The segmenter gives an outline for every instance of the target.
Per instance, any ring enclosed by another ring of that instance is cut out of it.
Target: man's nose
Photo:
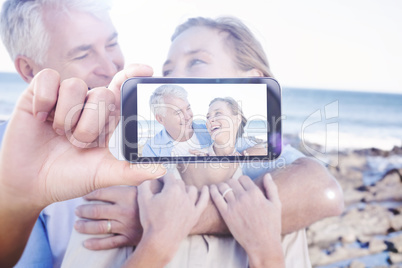
[[[106,78],[112,78],[119,70],[119,68],[115,63],[113,59],[113,58],[106,54],[105,55],[101,55],[98,60],[98,65],[96,69],[95,70],[96,75],[102,76]]]
[[[187,110],[184,114],[184,116],[185,120],[189,120],[193,117],[192,112],[188,111]]]

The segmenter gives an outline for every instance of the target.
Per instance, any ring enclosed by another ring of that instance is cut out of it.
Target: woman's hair
[[[230,109],[233,115],[238,116],[236,115],[240,115],[241,117],[241,122],[239,126],[239,128],[236,134],[236,139],[242,136],[244,132],[244,129],[247,123],[247,120],[241,108],[238,103],[233,98],[229,97],[224,97],[226,98],[216,98],[211,101],[209,105],[210,106],[215,102],[220,101],[226,103],[227,105]]]
[[[152,112],[156,115],[158,114],[162,116],[166,116],[166,110],[164,98],[169,97],[178,98],[183,100],[187,100],[187,91],[182,87],[177,85],[171,84],[168,84],[157,87],[151,96],[149,102],[150,108]]]
[[[98,17],[102,14],[109,11],[111,5],[108,0],[17,0],[6,0],[3,5],[0,17],[0,34],[4,44],[7,49],[10,56],[13,61],[19,54],[30,58],[37,64],[42,65],[46,59],[46,54],[50,47],[50,37],[44,23],[44,17],[45,11],[69,14],[70,10],[86,12]]]
[[[272,75],[266,55],[259,41],[255,37],[248,27],[238,19],[233,17],[220,17],[216,19],[213,19],[201,17],[189,18],[186,22],[178,26],[171,38],[173,42],[181,33],[190,28],[200,26],[207,27],[218,30],[218,31],[227,33],[226,41],[228,45],[233,52],[236,65],[243,71],[248,71],[254,68],[260,70],[265,77],[272,77]]]

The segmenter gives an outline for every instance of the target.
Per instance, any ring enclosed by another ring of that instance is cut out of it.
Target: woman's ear
[[[248,77],[263,77],[264,75],[262,71],[258,69],[254,68],[250,70],[245,72],[245,76]]]
[[[39,68],[37,64],[31,59],[25,56],[17,56],[14,62],[15,67],[17,71],[22,78],[25,82],[30,83]]]

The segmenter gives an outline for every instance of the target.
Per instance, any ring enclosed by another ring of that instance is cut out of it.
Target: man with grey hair
[[[74,77],[83,80],[87,85],[88,89],[109,85],[115,74],[124,67],[124,59],[117,40],[118,36],[108,14],[110,7],[109,1],[89,0],[44,0],[28,1],[8,0],[3,3],[0,20],[0,29],[1,37],[14,63],[16,69],[24,81],[30,83],[38,72],[46,68],[51,68],[59,73],[61,81]],[[22,257],[16,267],[59,267],[63,258],[74,220],[74,210],[77,204],[77,198],[69,201],[49,206],[42,211],[34,228]],[[54,125],[56,132],[60,135],[65,135],[64,127]],[[59,92],[67,96],[74,92]],[[45,120],[48,114],[41,115]]]
[[[150,98],[150,107],[154,114],[156,120],[165,127],[146,143],[141,154],[145,156],[191,156],[190,150],[199,149],[207,147],[211,144],[211,138],[206,129],[205,124],[197,124],[193,122],[193,113],[190,105],[187,99],[187,93],[183,87],[176,85],[167,84],[159,87],[154,91]]]

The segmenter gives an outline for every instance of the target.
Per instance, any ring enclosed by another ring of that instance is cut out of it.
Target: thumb
[[[152,76],[153,74],[153,70],[150,66],[142,64],[130,64],[121,71],[116,74],[112,80],[108,88],[113,91],[114,95],[120,96],[120,90],[122,85],[128,78],[137,77]]]
[[[105,159],[101,165],[99,165],[99,169],[95,178],[95,187],[100,188],[107,187],[115,185],[133,185],[135,186],[141,184],[144,180],[156,179],[161,177],[167,173],[166,169],[160,164],[149,164],[145,165],[141,164],[133,164],[126,161],[120,161],[115,158],[110,154]]]

